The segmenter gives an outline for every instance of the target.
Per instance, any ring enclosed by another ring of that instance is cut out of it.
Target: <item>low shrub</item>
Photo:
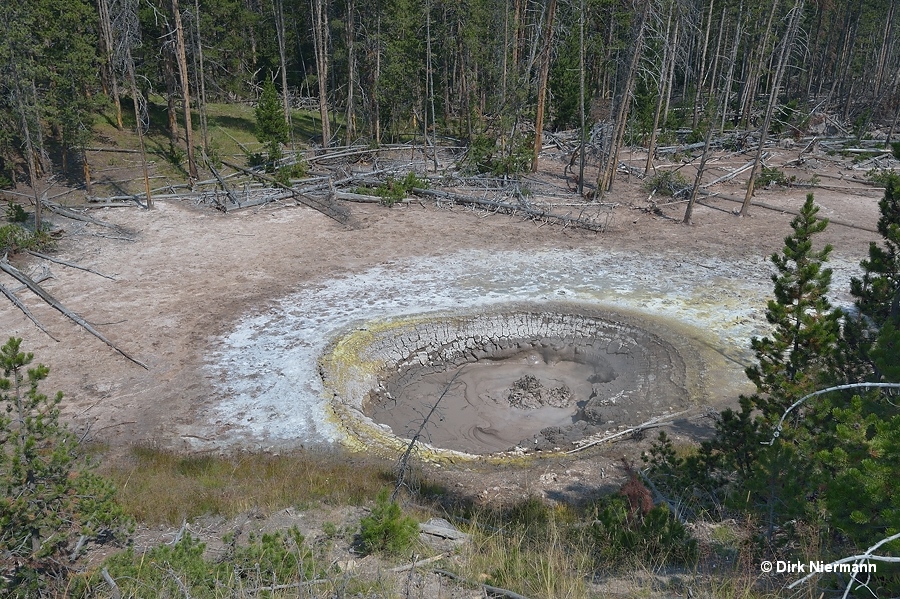
[[[404,516],[399,505],[390,499],[389,493],[387,489],[378,494],[375,506],[370,515],[362,519],[360,523],[360,537],[362,549],[366,553],[379,553],[391,555],[399,555],[408,550],[418,533],[418,526],[414,519],[408,516]]]
[[[786,186],[790,186],[796,179],[794,176],[788,177],[780,170],[776,168],[763,166],[761,172],[758,176],[756,182],[756,186],[761,187],[770,187],[775,185]]]
[[[657,193],[664,196],[677,197],[685,194],[691,189],[691,185],[682,174],[676,171],[659,171],[659,172],[647,178],[644,182],[644,188],[648,191]]]
[[[21,205],[13,202],[9,202],[6,209],[5,214],[6,220],[12,223],[25,223],[28,219],[28,213],[23,209]]]
[[[49,233],[45,231],[34,232],[24,227],[17,223],[13,223],[0,227],[0,254],[5,253],[13,254],[20,251],[29,250],[39,251],[53,247],[53,240]]]

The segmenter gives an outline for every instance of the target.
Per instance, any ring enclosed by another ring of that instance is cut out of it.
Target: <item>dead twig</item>
[[[43,259],[69,267],[84,271],[112,280],[116,280],[114,277],[104,274],[87,267],[80,266],[80,265],[63,260],[51,257],[47,255],[34,251],[28,250],[27,253],[38,258]]]

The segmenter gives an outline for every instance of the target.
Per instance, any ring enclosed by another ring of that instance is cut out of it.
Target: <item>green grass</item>
[[[150,447],[136,447],[125,457],[105,459],[101,472],[111,478],[118,488],[118,498],[128,513],[144,523],[177,525],[184,518],[190,520],[208,514],[230,517],[249,510],[259,510],[267,514],[290,506],[303,507],[322,502],[346,505],[359,505],[371,500],[391,477],[391,464],[373,460],[323,452],[300,452],[277,456],[268,454],[251,453],[226,456],[184,456]]]

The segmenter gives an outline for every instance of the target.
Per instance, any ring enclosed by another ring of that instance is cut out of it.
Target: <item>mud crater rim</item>
[[[685,334],[677,323],[614,309],[555,303],[497,306],[474,313],[439,313],[365,322],[332,341],[320,361],[320,373],[339,427],[344,431],[348,444],[369,451],[383,449],[394,451],[406,444],[444,389],[448,391],[423,434],[424,447],[435,457],[459,456],[478,457],[535,451],[566,451],[593,438],[704,402],[706,394],[702,384],[707,367],[698,341]]]

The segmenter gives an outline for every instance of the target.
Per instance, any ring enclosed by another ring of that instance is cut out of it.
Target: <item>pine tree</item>
[[[872,241],[869,248],[869,258],[861,262],[864,273],[862,278],[851,278],[851,293],[856,299],[857,314],[841,313],[843,323],[841,341],[837,355],[838,367],[843,375],[841,383],[865,380],[900,380],[900,333],[900,235],[900,175],[891,174],[886,177],[884,197],[879,204],[881,214],[877,227],[884,240],[883,247]]]
[[[20,352],[21,339],[11,338],[0,350],[0,362],[4,375],[0,380],[0,525],[0,590],[5,596],[24,597],[43,596],[43,590],[63,579],[69,559],[66,554],[71,542],[82,535],[89,537],[104,533],[116,534],[126,522],[122,510],[114,502],[115,489],[78,460],[76,438],[59,422],[61,393],[49,398],[38,390],[39,383],[48,376],[49,369],[43,365],[25,369],[33,361],[33,354]]]
[[[260,142],[266,144],[269,161],[273,166],[282,155],[281,146],[289,141],[289,129],[284,117],[282,105],[273,82],[269,80],[265,82],[255,113],[256,121],[256,135]]]
[[[759,364],[746,369],[747,376],[757,387],[760,397],[757,403],[767,417],[779,418],[784,409],[803,394],[813,390],[820,381],[836,342],[838,330],[838,316],[832,309],[826,296],[831,280],[832,270],[824,267],[833,248],[829,244],[817,251],[813,250],[812,237],[827,227],[827,220],[817,219],[818,208],[809,193],[799,215],[790,223],[794,233],[786,238],[782,255],[774,254],[771,259],[778,272],[772,276],[775,298],[767,303],[766,319],[774,327],[771,336],[750,340]]]

